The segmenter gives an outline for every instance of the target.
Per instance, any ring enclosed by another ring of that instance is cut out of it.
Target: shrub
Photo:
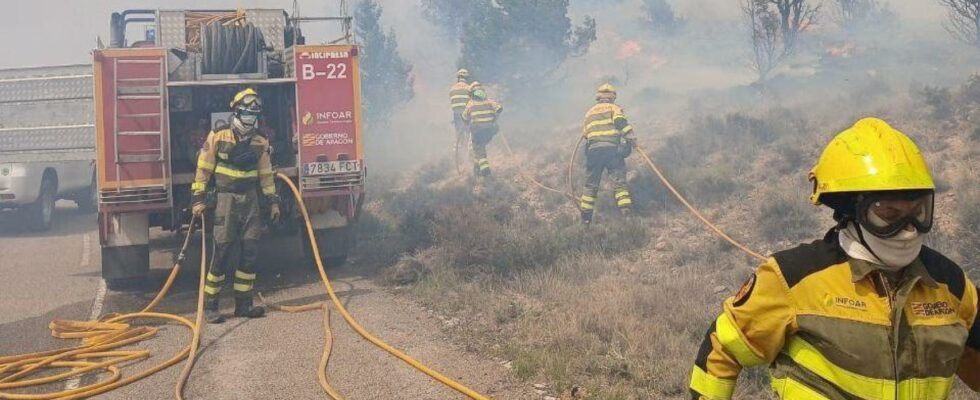
[[[973,184],[961,185],[960,194],[958,200],[958,215],[961,226],[966,232],[980,232],[980,207],[976,206],[980,203],[980,189],[977,185],[977,182],[973,182]]]
[[[939,120],[948,120],[952,118],[955,111],[952,94],[949,88],[945,87],[928,86],[924,86],[913,93],[926,108],[930,117]]]
[[[815,216],[816,209],[806,202],[807,195],[798,190],[785,190],[785,188],[771,188],[763,191],[757,202],[757,214],[756,218],[758,234],[762,237],[770,241],[784,240],[797,241],[815,236],[818,228],[817,220]]]

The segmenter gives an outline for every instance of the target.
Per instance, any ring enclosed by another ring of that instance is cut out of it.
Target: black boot
[[[586,226],[590,225],[592,221],[593,213],[592,211],[582,211],[581,214],[581,223]]]
[[[205,319],[208,323],[215,324],[223,323],[225,321],[224,316],[220,313],[219,308],[218,298],[216,297],[205,299]]]
[[[236,304],[234,314],[235,317],[253,318],[258,318],[264,316],[265,312],[264,308],[260,306],[253,306],[253,300],[251,296],[247,297],[236,297]]]
[[[626,217],[630,217],[632,214],[632,209],[629,207],[623,207],[621,208],[620,209],[621,215],[625,216]]]

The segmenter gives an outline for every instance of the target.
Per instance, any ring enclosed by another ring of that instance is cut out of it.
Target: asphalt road
[[[82,214],[69,202],[59,202],[54,229],[44,233],[27,233],[0,214],[0,356],[72,346],[76,343],[52,338],[46,325],[53,319],[87,320],[94,314],[137,312],[152,298],[169,273],[181,236],[155,230],[151,235],[151,275],[144,283],[124,291],[106,291],[101,279],[99,243],[95,214]],[[186,392],[187,399],[326,399],[316,380],[316,366],[322,350],[322,312],[316,311],[299,314],[273,313],[259,320],[230,319],[223,324],[206,326],[200,355]],[[501,399],[541,399],[527,384],[516,381],[510,372],[499,363],[467,351],[442,332],[442,322],[411,301],[398,296],[373,283],[366,268],[353,261],[349,266],[329,271],[337,292],[360,323],[379,337],[439,371],[487,395]],[[327,377],[348,399],[443,399],[464,398],[369,344],[350,330],[335,310],[331,318],[335,341]],[[270,301],[297,304],[326,299],[317,272],[303,260],[296,236],[270,239],[262,246],[257,287]],[[181,368],[177,365],[141,381],[98,397],[102,399],[174,399],[174,387]],[[192,320],[196,300],[198,259],[190,258],[169,297],[158,307],[159,311],[181,314]],[[131,374],[163,360],[190,343],[190,332],[178,325],[164,325],[159,336],[136,347],[153,350],[154,358],[127,366],[123,374]],[[63,390],[66,381],[33,390]],[[230,315],[233,301],[224,297],[223,311]],[[95,381],[96,375],[81,380],[81,386]],[[199,254],[199,246],[193,246],[189,253]]]

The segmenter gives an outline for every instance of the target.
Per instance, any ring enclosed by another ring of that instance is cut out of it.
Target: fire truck
[[[354,244],[353,229],[364,199],[365,170],[361,122],[358,46],[351,44],[350,16],[335,17],[292,17],[283,9],[250,9],[240,10],[128,10],[111,14],[109,46],[100,45],[94,52],[94,92],[99,226],[103,277],[111,286],[143,277],[149,272],[149,229],[180,231],[190,220],[190,186],[194,179],[198,151],[210,131],[229,125],[231,114],[229,101],[237,91],[253,87],[263,100],[262,134],[269,138],[274,168],[297,183],[310,212],[321,254],[330,266],[344,263]],[[339,22],[343,36],[329,44],[307,44],[300,25],[312,21]],[[269,231],[297,232],[300,218],[290,191],[279,182],[283,217],[278,225],[268,224]]]

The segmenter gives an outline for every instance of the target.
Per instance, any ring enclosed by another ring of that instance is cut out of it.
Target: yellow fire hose
[[[175,390],[176,398],[182,399],[182,391],[191,370],[200,338],[203,319],[203,281],[206,271],[206,258],[203,253],[206,237],[202,222],[202,237],[201,279],[195,323],[177,315],[151,311],[169,291],[178,272],[193,232],[194,220],[192,220],[181,251],[168,279],[159,293],[142,311],[136,313],[104,316],[97,321],[77,321],[55,320],[49,324],[53,336],[62,339],[83,339],[80,346],[29,354],[0,357],[0,399],[31,400],[62,399],[77,399],[95,396],[135,382],[171,366],[186,358],[188,359]],[[135,375],[123,378],[122,373],[117,365],[149,358],[151,353],[147,350],[114,350],[155,337],[160,328],[143,326],[134,327],[125,322],[137,319],[160,319],[174,321],[190,329],[192,333],[192,343],[165,361]],[[12,393],[5,390],[39,386],[86,375],[97,369],[110,373],[109,377],[95,383],[69,390],[35,394]],[[33,377],[46,370],[57,370],[71,367],[69,371],[47,376]],[[94,358],[101,361],[87,361]]]
[[[705,217],[677,190],[640,146],[636,143],[636,149],[647,166],[656,174],[659,179],[674,196],[679,201],[697,218],[711,230],[715,234],[735,247],[749,255],[760,260],[765,261],[766,257],[754,251],[732,238],[717,226]],[[568,183],[568,192],[563,192],[557,189],[549,187],[528,176],[518,169],[518,173],[525,179],[536,186],[551,192],[560,193],[575,201],[573,182],[573,172],[576,157],[585,137],[580,137],[575,146],[569,158],[567,185]],[[501,138],[505,148],[513,157],[515,153],[508,142],[505,135],[501,134]]]
[[[325,271],[316,242],[311,222],[305,205],[301,200],[300,192],[292,181],[285,175],[280,173],[276,176],[284,181],[290,189],[297,200],[300,210],[305,222],[308,235],[317,265],[318,271],[330,299],[343,318],[354,331],[373,344],[441,383],[472,399],[485,400],[489,398],[474,391],[430,368],[404,353],[375,337],[360,325],[351,315],[336,294]],[[325,353],[321,360],[320,377],[320,383],[326,391],[331,392],[326,383],[324,370],[329,354],[329,346],[325,346]],[[328,319],[325,323],[325,329],[329,330],[329,324]],[[339,394],[330,394],[336,399],[340,399]],[[315,307],[314,304],[300,307]],[[331,335],[327,334],[328,342]]]
[[[532,177],[525,174],[519,167],[517,170],[519,175],[526,180],[532,184],[542,189],[555,193],[561,194],[569,198],[574,201],[575,197],[572,193],[559,190],[548,186],[541,183]],[[512,157],[516,157],[515,153],[511,147],[506,137],[503,133],[499,133],[500,137],[501,135],[502,142],[505,148]]]
[[[49,326],[53,336],[63,339],[82,339],[82,345],[56,350],[19,355],[0,357],[0,399],[23,400],[78,399],[99,395],[140,380],[176,364],[186,358],[186,363],[175,388],[175,397],[180,400],[196,359],[203,325],[204,292],[206,272],[206,238],[205,225],[202,218],[201,245],[202,249],[196,316],[194,323],[178,315],[150,311],[158,305],[170,290],[178,274],[195,225],[193,219],[178,258],[161,290],[142,311],[136,313],[105,316],[96,321],[77,321],[55,320]],[[278,177],[287,183],[294,195],[304,219],[319,273],[329,297],[347,323],[366,340],[447,386],[472,399],[485,400],[490,399],[430,368],[372,335],[351,316],[335,293],[325,271],[306,207],[295,184],[286,176],[280,173]],[[132,376],[124,377],[118,365],[150,358],[150,350],[116,350],[154,337],[159,331],[158,327],[140,326],[135,327],[125,322],[138,319],[160,319],[174,321],[190,329],[192,333],[191,344],[161,363]],[[272,306],[277,310],[295,312],[322,309],[325,344],[317,374],[320,385],[328,395],[338,400],[343,396],[328,383],[326,373],[333,341],[330,327],[329,308],[321,302],[302,306]],[[109,376],[95,383],[73,389],[38,394],[12,393],[7,390],[40,386],[90,374],[97,369],[107,372]],[[72,370],[51,375],[38,376],[42,371],[68,369]]]
[[[766,257],[750,249],[746,246],[735,240],[728,235],[705,217],[679,193],[651,159],[640,146],[636,143],[636,149],[644,161],[673,195],[696,217],[717,235],[745,253],[755,258],[765,261]]]

